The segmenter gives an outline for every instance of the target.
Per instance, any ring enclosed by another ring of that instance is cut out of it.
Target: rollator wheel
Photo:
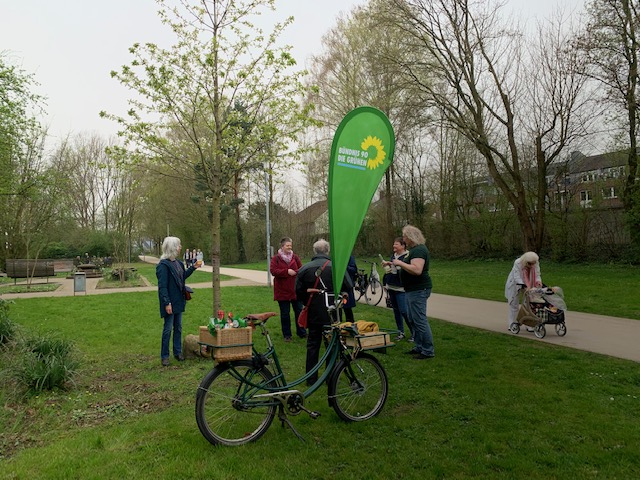
[[[567,331],[565,323],[555,324],[555,329],[558,336],[562,336],[566,335]]]
[[[509,330],[514,334],[518,334],[520,330],[520,326],[519,324],[514,322],[509,326]]]
[[[538,325],[534,328],[534,334],[537,338],[541,339],[545,337],[546,333],[546,330],[544,325],[542,324]]]

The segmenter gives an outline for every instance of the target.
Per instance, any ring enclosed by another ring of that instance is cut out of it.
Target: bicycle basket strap
[[[324,270],[326,266],[330,261],[331,260],[327,260],[323,265],[321,268],[320,274],[316,276],[316,280],[315,280],[313,288],[314,290],[316,289],[320,279],[320,276]],[[315,292],[312,292],[308,299],[306,306],[308,308],[311,302],[311,300]]]

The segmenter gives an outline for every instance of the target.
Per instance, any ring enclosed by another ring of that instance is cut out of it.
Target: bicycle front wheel
[[[355,283],[354,288],[354,295],[356,302],[357,300],[358,302],[365,292],[366,288],[366,284],[359,279]]]
[[[376,278],[372,278],[367,289],[365,292],[365,297],[367,304],[374,306],[379,304],[384,294],[383,287],[379,280]]]
[[[385,370],[376,358],[368,354],[362,353],[352,361],[341,360],[330,380],[328,389],[329,395],[329,402],[340,418],[348,422],[363,421],[372,418],[382,410],[388,395],[388,382]]]
[[[269,398],[255,399],[256,394],[265,393],[265,389],[252,386],[268,384],[272,377],[270,371],[265,368],[255,369],[250,360],[242,360],[227,364],[221,364],[212,369],[201,382],[197,392],[195,413],[198,426],[202,434],[211,444],[233,446],[242,445],[260,438],[272,423],[276,410],[276,403]]]

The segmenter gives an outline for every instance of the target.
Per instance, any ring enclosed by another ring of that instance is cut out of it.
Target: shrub
[[[15,354],[20,357],[16,362],[13,376],[17,383],[28,392],[33,393],[56,389],[65,389],[75,376],[77,371],[78,363],[74,356],[74,347],[72,343],[63,339],[44,337],[26,340],[22,349]]]
[[[9,306],[12,302],[0,298],[0,348],[6,345],[10,342],[15,339],[17,329],[15,324],[10,320],[9,316]]]

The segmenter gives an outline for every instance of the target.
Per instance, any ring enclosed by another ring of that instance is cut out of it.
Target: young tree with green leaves
[[[292,17],[274,25],[272,32],[267,34],[254,23],[258,15],[274,8],[275,0],[182,0],[174,7],[164,0],[158,0],[160,20],[174,32],[177,41],[168,49],[151,43],[133,45],[130,50],[135,60],[111,75],[134,93],[126,116],[102,113],[120,124],[125,149],[134,152],[133,158],[144,158],[161,165],[173,175],[201,182],[206,186],[212,214],[212,222],[213,312],[220,306],[220,213],[222,190],[239,170],[257,166],[253,161],[246,165],[238,161],[246,158],[238,148],[248,149],[247,144],[238,144],[239,135],[229,133],[239,122],[247,122],[257,131],[269,133],[269,149],[265,154],[276,154],[288,147],[308,121],[308,112],[300,108],[297,101],[304,91],[301,79],[303,72],[294,70],[296,64],[288,47],[278,47],[277,40],[284,28],[292,22]],[[253,146],[265,140],[261,134],[243,136],[252,141]],[[233,109],[239,101],[243,106],[242,112]]]
[[[32,91],[36,85],[33,76],[10,64],[3,55],[0,55],[0,171],[0,230],[6,242],[0,250],[0,261],[9,258],[36,258],[42,249],[48,242],[47,231],[60,219],[57,207],[62,175],[47,166],[44,145],[47,133],[40,124],[35,115],[42,110],[44,99]]]

